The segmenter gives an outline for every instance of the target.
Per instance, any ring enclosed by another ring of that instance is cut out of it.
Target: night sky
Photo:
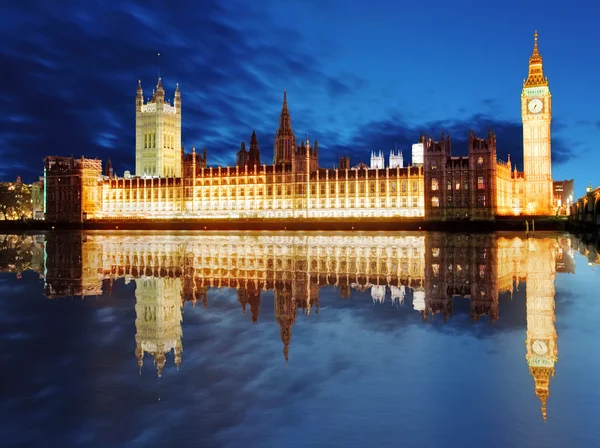
[[[352,164],[368,160],[372,150],[383,149],[387,155],[396,144],[410,160],[410,144],[416,142],[420,132],[451,132],[454,155],[467,155],[466,140],[469,128],[484,135],[490,125],[497,132],[499,157],[505,160],[508,153],[522,171],[522,141],[520,95],[533,45],[533,31],[538,29],[540,49],[553,98],[553,176],[556,180],[574,178],[578,197],[590,182],[598,185],[600,126],[598,78],[600,61],[597,56],[600,33],[596,21],[600,8],[595,2],[445,1],[397,2],[373,0],[221,1],[216,0],[124,1],[94,0],[7,0],[0,8],[0,96],[5,107],[0,117],[0,180],[12,180],[19,174],[28,183],[41,175],[44,155],[71,155],[111,159],[118,174],[135,169],[135,97],[138,78],[142,81],[145,97],[151,96],[158,77],[157,55],[160,51],[160,72],[168,99],[173,97],[176,81],[180,84],[183,113],[183,144],[186,149],[207,147],[209,165],[234,164],[241,140],[248,144],[253,128],[257,133],[263,163],[272,163],[273,142],[285,87],[296,138],[319,139],[321,166],[334,166],[340,154],[350,154]]]

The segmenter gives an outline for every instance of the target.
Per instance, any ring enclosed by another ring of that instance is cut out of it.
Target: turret
[[[260,154],[259,147],[256,134],[254,130],[253,131],[250,143],[250,148],[248,154],[248,164],[251,165],[256,165],[256,166],[260,165]]]
[[[248,162],[248,153],[246,152],[245,143],[241,142],[240,150],[238,151],[236,161],[236,166],[241,167],[245,166]]]
[[[106,167],[106,175],[107,177],[111,178],[115,175],[114,174],[111,161],[112,160],[108,159]]]
[[[176,86],[176,88],[174,96],[174,105],[176,108],[177,113],[181,113],[181,99],[179,87],[179,83],[177,83]]]
[[[136,110],[137,112],[141,112],[142,107],[143,103],[143,92],[141,84],[141,80],[138,80],[137,94],[136,97]]]
[[[535,30],[534,37],[534,46],[532,54],[529,61],[529,67],[528,76],[524,83],[524,87],[539,87],[548,85],[548,79],[544,76],[543,69],[542,57],[539,53],[538,44],[538,34]]]
[[[163,88],[161,79],[159,76],[158,81],[156,88],[155,99],[156,97],[156,102],[163,103],[164,103],[165,92]]]

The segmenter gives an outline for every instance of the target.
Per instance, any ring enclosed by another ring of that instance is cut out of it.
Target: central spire
[[[291,163],[292,159],[292,153],[296,148],[296,143],[294,133],[291,126],[291,117],[288,109],[286,88],[284,90],[283,103],[279,121],[279,127],[276,132],[274,148],[274,164],[282,164]]]
[[[529,70],[528,77],[524,83],[524,87],[534,87],[547,86],[548,82],[547,77],[544,77],[543,71],[542,58],[539,52],[538,43],[538,34],[536,30],[534,33],[534,46],[533,50],[532,55],[529,60]]]

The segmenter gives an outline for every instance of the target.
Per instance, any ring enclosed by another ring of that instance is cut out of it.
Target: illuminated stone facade
[[[468,156],[452,156],[450,137],[443,134],[438,142],[425,134],[413,148],[413,165],[405,168],[401,153],[391,152],[389,165],[385,167],[383,152],[372,153],[370,167],[362,162],[352,168],[346,156],[338,168],[322,168],[319,164],[319,144],[306,139],[298,142],[293,130],[286,91],[273,146],[273,164],[261,163],[257,134],[253,131],[248,152],[244,142],[237,153],[235,166],[208,166],[206,154],[185,154],[181,145],[181,93],[177,87],[172,105],[167,101],[160,77],[152,97],[145,102],[140,83],[136,95],[136,176],[115,177],[112,172],[78,186],[80,190],[65,196],[59,184],[48,184],[46,220],[55,220],[61,216],[80,219],[129,218],[156,219],[191,218],[195,219],[278,218],[296,219],[424,217],[434,219],[494,219],[496,215],[552,214],[551,143],[550,139],[551,97],[543,72],[536,32],[533,52],[521,97],[523,132],[524,172],[519,172],[510,162],[498,161],[496,137],[491,130],[483,139],[469,131]],[[78,206],[58,214],[71,200],[78,201],[77,195],[84,197],[88,211],[81,213]]]
[[[505,162],[497,159],[496,135],[489,129],[486,139],[478,138],[474,132],[469,132],[467,157],[452,156],[450,137],[443,134],[438,142],[431,137],[421,136],[419,143],[423,145],[425,170],[425,217],[435,219],[492,219],[497,215],[545,215],[553,213],[551,165],[551,143],[550,139],[551,101],[547,78],[543,77],[542,60],[538,52],[537,31],[534,40],[534,48],[529,65],[529,75],[524,84],[521,99],[522,106],[524,171],[519,173],[509,160]]]
[[[100,213],[102,204],[99,180],[102,173],[102,161],[95,159],[50,156],[45,158],[44,178],[45,200],[45,208],[44,212],[46,220],[55,221],[78,222],[93,217]]]
[[[551,131],[552,107],[551,96],[548,84],[548,78],[544,76],[541,56],[538,50],[538,35],[536,31],[534,38],[534,50],[529,62],[529,70],[528,77],[524,82],[521,100],[521,109],[523,124],[523,137],[524,171],[526,184],[524,202],[526,212],[545,214],[551,212],[553,201],[553,184],[551,172]]]
[[[144,102],[141,82],[138,83],[136,102],[136,175],[142,177],[182,177],[181,110],[181,98],[178,84],[175,91],[173,104],[166,100],[161,78],[159,78],[156,88],[153,92],[153,97]]]
[[[318,141],[311,145],[308,139],[297,146],[287,102],[287,94],[285,94],[274,146],[274,165],[261,165],[257,137],[253,132],[249,152],[243,145],[238,154],[236,167],[207,167],[205,150],[203,158],[194,153],[183,158],[183,177],[157,177],[139,176],[127,178],[106,177],[102,182],[102,207],[95,217],[100,218],[114,217],[123,218],[141,217],[170,218],[318,218],[423,216],[423,173],[421,167],[360,169],[339,168],[327,169],[318,166]]]

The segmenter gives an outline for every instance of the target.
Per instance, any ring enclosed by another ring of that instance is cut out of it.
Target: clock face
[[[528,104],[528,110],[532,113],[539,113],[541,112],[543,108],[543,104],[541,100],[537,98],[533,98],[535,99],[530,100]]]
[[[547,353],[548,352],[548,348],[546,342],[539,340],[537,340],[533,342],[532,348],[535,353],[539,355],[543,355]]]

